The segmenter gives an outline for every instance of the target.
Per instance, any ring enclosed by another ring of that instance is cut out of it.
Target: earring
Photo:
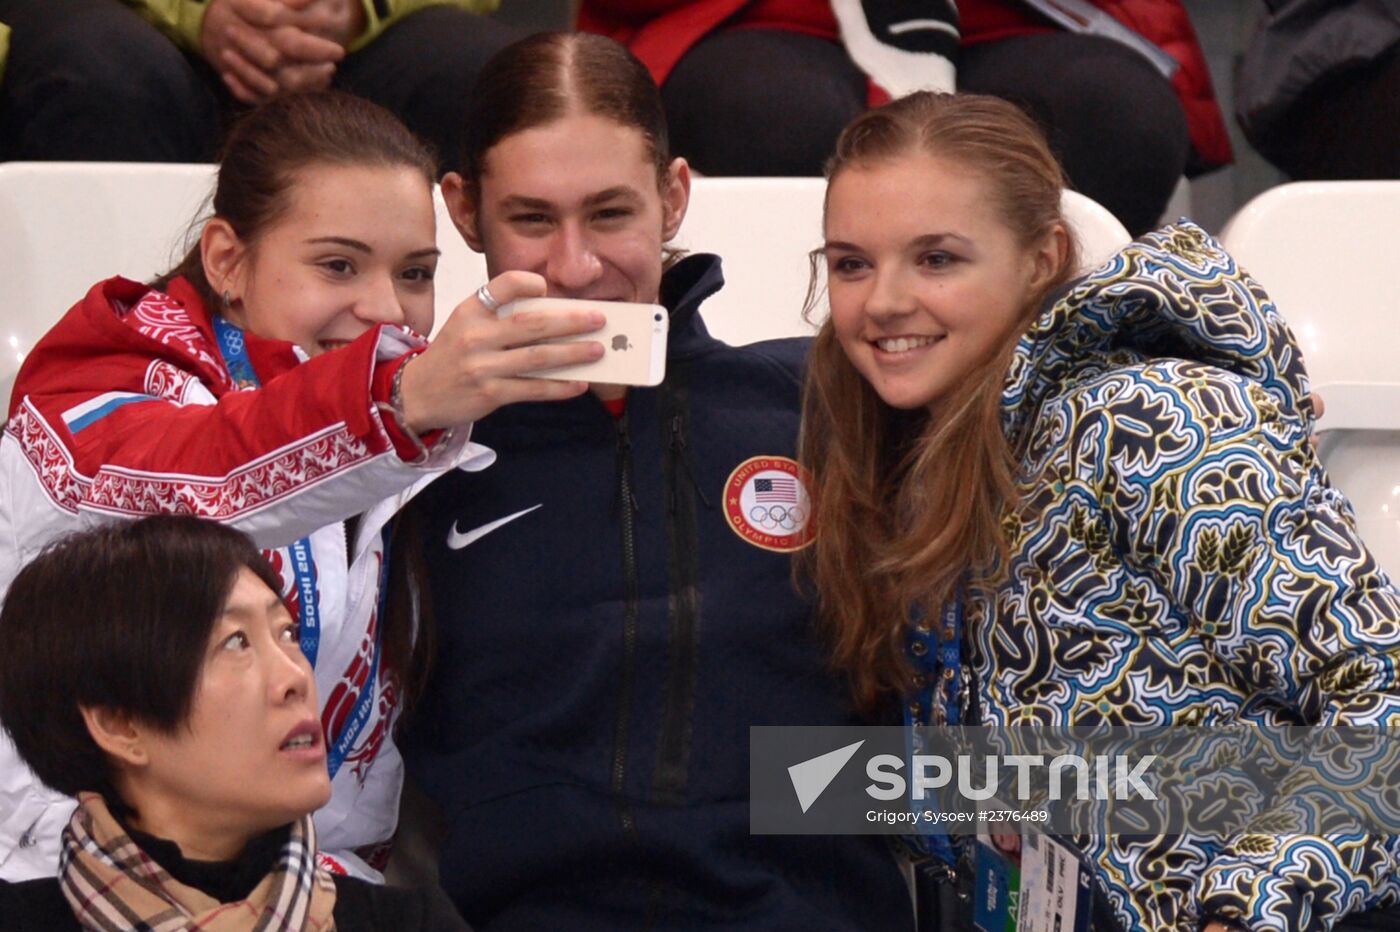
[[[231,298],[229,290],[224,290],[221,295],[222,307],[226,310],[231,307]]]

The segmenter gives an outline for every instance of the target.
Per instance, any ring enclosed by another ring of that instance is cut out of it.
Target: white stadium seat
[[[6,400],[23,354],[97,281],[118,274],[144,280],[167,269],[181,258],[186,231],[210,193],[211,166],[92,163],[0,163],[0,358],[0,396]]]
[[[39,337],[98,280],[117,274],[144,281],[170,268],[182,256],[208,206],[214,171],[210,165],[12,162],[0,164],[0,306],[0,397],[6,398],[21,360]],[[689,214],[675,245],[690,251],[716,252],[725,258],[726,287],[704,306],[705,320],[714,335],[734,344],[814,332],[801,315],[809,277],[809,252],[820,244],[824,183],[821,179],[696,178]],[[438,195],[438,244],[443,253],[437,273],[437,321],[440,326],[454,306],[486,280],[484,260],[462,243]],[[1128,234],[1108,211],[1082,195],[1066,191],[1064,208],[1080,239],[1086,267],[1097,264],[1129,240]]]
[[[1313,388],[1325,402],[1320,453],[1331,477],[1356,508],[1361,536],[1393,578],[1400,579],[1400,282],[1393,253],[1400,240],[1400,181],[1288,183],[1265,192],[1236,212],[1221,236],[1224,246],[1267,290],[1299,341]]]
[[[816,331],[801,315],[812,267],[807,257],[822,244],[822,206],[827,184],[819,178],[697,178],[690,196],[690,211],[674,244],[692,252],[713,252],[724,257],[725,288],[704,304],[704,318],[711,333],[728,343],[742,344],[788,336],[805,336]],[[1132,239],[1114,215],[1085,196],[1067,189],[1063,202],[1064,212],[1079,239],[1082,266],[1088,271],[1121,248]],[[819,305],[812,317],[819,321],[826,315],[825,306]]]
[[[801,316],[810,276],[809,253],[821,244],[825,181],[818,178],[702,178],[695,180],[689,213],[674,244],[689,251],[715,252],[724,258],[726,287],[704,305],[704,319],[712,334],[732,344],[742,344],[764,339],[812,334],[815,330]],[[1082,266],[1087,270],[1100,264],[1132,238],[1111,212],[1082,194],[1066,191],[1061,205],[1080,242]],[[813,317],[820,322],[825,309],[820,305]]]
[[[1089,271],[1103,264],[1108,258],[1131,242],[1132,238],[1128,231],[1110,211],[1090,198],[1077,192],[1066,190],[1063,194],[1061,204],[1062,212],[1075,233],[1080,249],[1080,263],[1082,271]]]
[[[695,179],[688,214],[673,245],[691,252],[715,253],[723,257],[726,287],[704,303],[703,317],[711,334],[734,345],[766,339],[812,334],[815,330],[800,317],[809,282],[809,252],[821,244],[824,180],[817,178],[708,178]]]

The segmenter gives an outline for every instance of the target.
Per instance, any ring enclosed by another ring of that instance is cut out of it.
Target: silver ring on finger
[[[476,297],[488,310],[494,312],[498,310],[501,304],[490,292],[487,285],[483,284],[476,292]]]

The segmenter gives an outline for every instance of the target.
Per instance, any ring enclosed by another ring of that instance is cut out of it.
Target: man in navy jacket
[[[717,258],[699,255],[682,260],[662,279],[661,300],[672,312],[666,380],[656,389],[631,389],[617,416],[590,393],[571,402],[512,406],[477,425],[473,438],[497,450],[499,462],[484,474],[447,476],[419,498],[438,642],[437,666],[407,751],[410,775],[442,810],[447,836],[441,857],[440,881],[474,927],[485,929],[911,929],[910,897],[882,838],[749,835],[749,726],[854,723],[844,683],[830,673],[811,610],[791,582],[790,553],[805,541],[806,493],[794,461],[804,339],[731,347],[708,336],[698,313],[700,302],[723,284]]]

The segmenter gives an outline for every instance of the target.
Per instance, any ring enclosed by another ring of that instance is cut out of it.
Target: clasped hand
[[[257,104],[282,94],[328,88],[347,46],[364,31],[366,19],[361,0],[209,0],[201,31],[201,47],[204,57],[218,73],[235,98],[247,104]]]

